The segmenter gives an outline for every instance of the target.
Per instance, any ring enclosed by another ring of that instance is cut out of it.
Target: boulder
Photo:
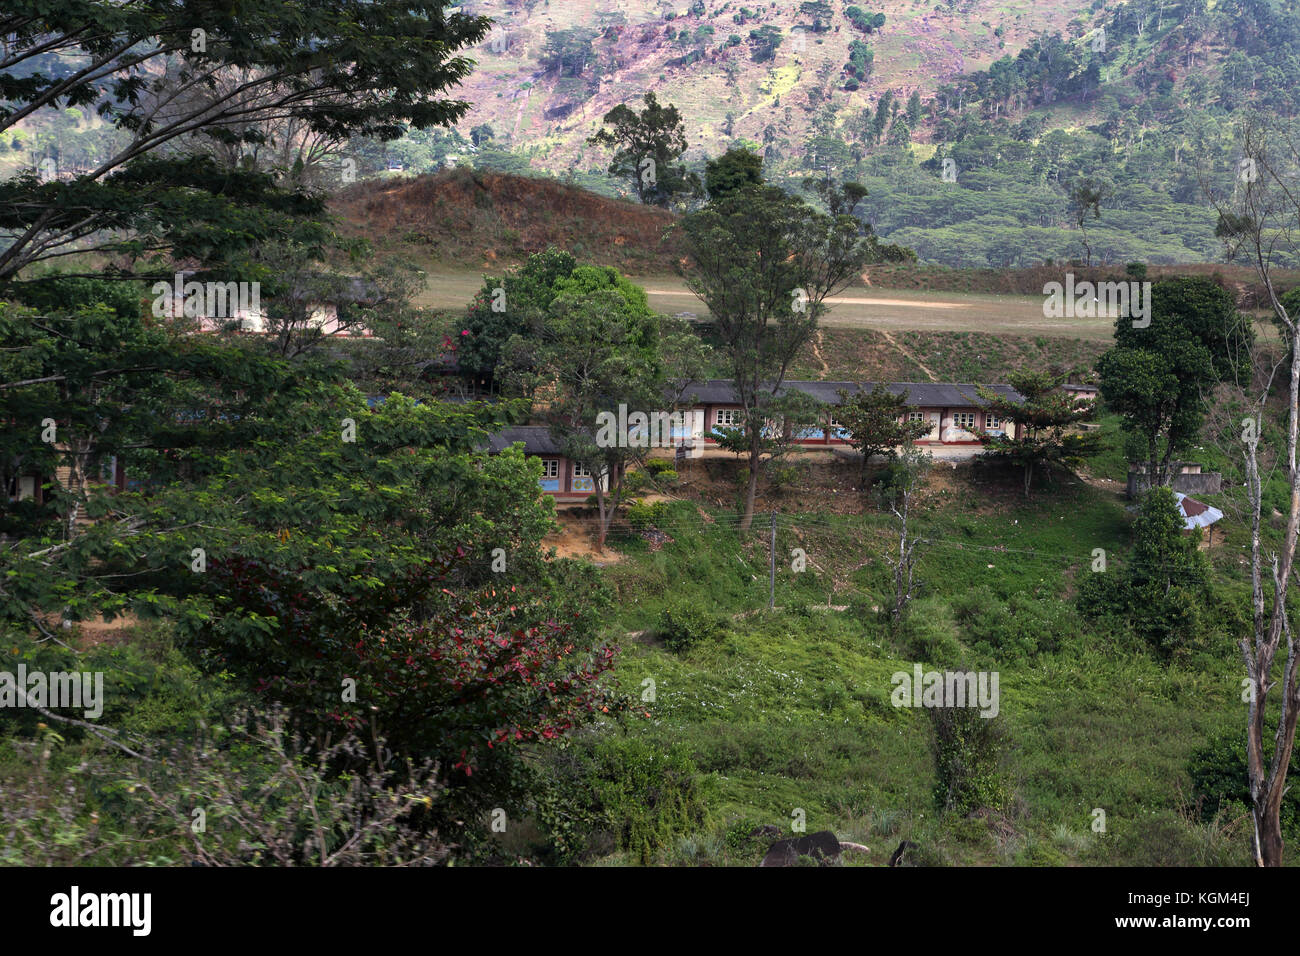
[[[817,860],[820,865],[825,865],[830,861],[838,858],[841,852],[840,842],[832,831],[820,831],[805,836],[777,841],[771,846],[760,865],[764,867],[791,866],[797,865],[799,857],[807,856]]]

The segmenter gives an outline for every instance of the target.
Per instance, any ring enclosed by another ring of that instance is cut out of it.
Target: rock
[[[903,861],[904,855],[908,850],[915,849],[917,845],[914,842],[903,840],[891,856],[888,864],[891,868],[900,865]]]
[[[820,865],[825,865],[830,859],[838,858],[841,852],[841,846],[838,839],[832,831],[820,831],[806,836],[778,841],[772,845],[760,865],[764,867],[796,866],[800,856],[807,856],[817,860]]]

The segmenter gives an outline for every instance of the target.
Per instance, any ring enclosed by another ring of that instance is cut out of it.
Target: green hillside
[[[455,163],[556,175],[612,195],[628,190],[604,176],[608,153],[585,143],[608,109],[651,92],[682,111],[694,166],[738,143],[763,151],[769,180],[798,182],[809,173],[862,181],[872,190],[863,211],[884,238],[915,248],[923,263],[1003,268],[1086,257],[1083,235],[1069,212],[1069,190],[1081,178],[1093,179],[1106,191],[1099,218],[1087,225],[1094,260],[1176,263],[1215,261],[1222,253],[1203,191],[1206,183],[1229,184],[1237,173],[1233,123],[1248,107],[1293,117],[1300,101],[1300,9],[1271,0],[1093,2],[1086,10],[1063,2],[877,2],[862,7],[838,1],[744,5],[733,2],[553,4],[475,0],[462,6],[498,21],[461,93],[474,107],[459,129],[357,148],[376,171],[395,156],[409,172]],[[885,21],[869,33],[858,26],[879,13]]]

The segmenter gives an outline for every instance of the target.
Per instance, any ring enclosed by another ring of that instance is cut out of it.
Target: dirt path
[[[823,329],[817,329],[812,344],[813,355],[820,364],[822,368],[822,377],[824,378],[829,375],[831,370],[822,353],[821,347],[824,342]]]
[[[930,381],[935,382],[939,381],[937,376],[909,350],[896,341],[889,331],[880,328],[879,330],[883,337],[898,351],[905,357],[915,364],[929,377]]]
[[[607,546],[603,552],[595,550],[592,522],[584,522],[562,512],[557,512],[558,531],[545,537],[542,543],[544,547],[555,547],[558,557],[567,558],[585,558],[600,566],[621,562],[623,556]]]

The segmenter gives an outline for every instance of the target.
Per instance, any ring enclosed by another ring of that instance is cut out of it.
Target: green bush
[[[1134,528],[1135,548],[1122,568],[1091,574],[1080,582],[1076,603],[1081,612],[1090,617],[1122,619],[1164,659],[1204,651],[1209,644],[1212,616],[1204,609],[1217,603],[1208,560],[1199,550],[1200,530],[1185,534],[1181,515],[1171,489],[1160,487],[1146,492]]]
[[[806,488],[808,484],[808,468],[805,462],[796,460],[770,462],[767,466],[766,475],[772,489],[779,492]],[[742,471],[741,476],[747,483],[747,475]]]
[[[684,746],[674,745],[664,752],[641,740],[625,738],[609,738],[597,745],[593,761],[593,791],[608,820],[614,825],[620,846],[645,863],[649,863],[657,853],[667,847],[675,836],[702,828],[707,816],[705,801],[698,783],[699,773]]]
[[[958,622],[963,626],[967,643],[978,652],[999,659],[1028,657],[1058,650],[1065,639],[1077,629],[1077,617],[1074,608],[1058,600],[1017,592],[1005,601],[998,598],[986,587],[980,587],[953,599],[953,604]]]
[[[625,488],[631,492],[638,492],[647,488],[675,483],[679,477],[672,461],[661,459],[651,459],[646,462],[642,469],[629,473],[625,479]]]
[[[443,801],[446,787],[432,763],[412,765],[401,774],[379,770],[369,755],[383,746],[382,740],[364,743],[349,733],[327,746],[294,735],[282,711],[263,711],[223,724],[214,721],[198,740],[173,736],[131,741],[147,757],[147,762],[82,749],[48,726],[35,738],[5,738],[2,749],[15,755],[0,764],[0,785],[5,811],[0,822],[0,865],[81,866],[271,865],[296,866],[438,865],[451,849],[419,814]],[[204,808],[208,825],[200,830],[191,829],[194,808]],[[342,776],[330,768],[345,766],[350,770]]]
[[[913,601],[898,629],[895,639],[900,651],[905,657],[938,665],[954,664],[961,658],[962,650],[958,635],[958,629],[953,610],[945,600],[937,596],[929,596]]]
[[[932,746],[936,775],[933,793],[936,806],[942,811],[952,811],[963,816],[981,808],[1002,810],[1010,806],[1012,795],[1004,768],[1006,741],[1005,729],[1001,717],[984,718],[975,707],[933,707],[929,711],[932,723]]]
[[[664,523],[667,516],[667,509],[664,502],[651,504],[638,501],[630,505],[627,510],[627,519],[632,528],[638,531],[644,531]]]
[[[665,751],[639,738],[615,736],[584,740],[553,764],[551,794],[561,794],[562,809],[548,800],[541,820],[553,839],[561,832],[565,862],[617,849],[627,851],[640,864],[648,864],[674,846],[679,837],[701,831],[708,817],[700,773],[684,744],[674,744]]]
[[[870,487],[876,496],[882,510],[887,509],[907,484],[909,473],[907,464],[894,457],[890,457],[881,468],[873,474]]]
[[[1202,822],[1209,823],[1221,810],[1236,818],[1248,814],[1251,803],[1247,780],[1246,738],[1244,725],[1240,728],[1215,737],[1193,753],[1188,763],[1188,770]],[[1280,820],[1284,838],[1289,842],[1300,838],[1300,794],[1294,786],[1288,786],[1282,801]],[[1287,781],[1300,780],[1299,762],[1293,753]],[[1265,739],[1271,741],[1276,728],[1275,718],[1266,730]]]
[[[765,850],[767,842],[759,832],[764,823],[755,818],[746,816],[732,821],[726,828],[723,840],[726,848],[738,854],[762,855]]]
[[[659,637],[667,648],[674,651],[685,650],[715,637],[721,628],[721,623],[715,615],[694,603],[687,601],[678,601],[664,608],[660,613],[656,630]]]

